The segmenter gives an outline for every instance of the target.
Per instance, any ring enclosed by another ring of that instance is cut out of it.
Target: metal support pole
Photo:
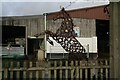
[[[89,55],[89,44],[87,44],[87,58],[88,60],[90,56]]]
[[[28,55],[28,36],[27,31],[28,33],[27,27],[25,27],[25,35],[26,47],[26,51],[25,55],[29,56]]]
[[[45,35],[45,39],[44,37],[45,41],[44,39],[45,43],[45,58],[47,58],[47,53],[46,52],[47,50],[46,46],[47,48],[46,36],[46,32]],[[44,19],[45,29],[45,32],[47,28],[46,27],[47,15],[47,13],[42,14],[44,15]]]

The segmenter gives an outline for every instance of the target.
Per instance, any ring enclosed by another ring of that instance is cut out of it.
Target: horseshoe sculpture
[[[68,53],[69,51],[69,58],[72,59],[76,54],[76,60],[78,56],[78,59],[81,59],[82,53],[86,52],[85,51],[85,49],[75,37],[76,37],[75,31],[73,29],[74,26],[73,21],[69,14],[66,12],[64,8],[62,8],[58,15],[53,19],[54,21],[58,19],[62,19],[61,26],[57,29],[56,33],[54,33],[50,31],[48,31],[48,30],[43,33],[41,33],[38,35],[36,36],[42,35],[46,33],[47,35],[48,36],[52,37],[55,41],[61,45]],[[49,39],[49,37],[47,37],[48,42],[49,42],[53,45],[52,41]]]

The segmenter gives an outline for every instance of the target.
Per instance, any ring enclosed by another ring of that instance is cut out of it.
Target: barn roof
[[[106,6],[107,5],[103,5],[101,6],[91,7],[78,9],[68,10],[67,11],[72,18],[79,18],[92,19],[98,19],[105,20],[109,20],[109,18],[105,12],[104,14],[104,9]],[[56,16],[59,12],[52,12],[54,13],[49,13],[48,15],[48,19],[51,19]]]

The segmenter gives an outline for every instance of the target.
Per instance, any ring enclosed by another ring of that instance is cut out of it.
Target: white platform
[[[85,53],[87,53],[88,52],[88,48],[87,45],[89,45],[89,49],[89,53],[97,53],[97,37],[85,38],[83,38],[79,37],[81,38],[77,37],[76,38],[84,47],[86,51]],[[47,44],[47,53],[69,53],[67,52],[62,48],[60,44],[56,42],[53,38],[50,37],[50,40],[52,40],[54,44],[54,46],[52,46],[48,41]]]

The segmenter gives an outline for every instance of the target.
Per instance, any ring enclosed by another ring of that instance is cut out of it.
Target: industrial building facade
[[[104,55],[109,53],[109,16],[104,13],[104,9],[106,5],[105,6],[101,6],[88,8],[72,10],[67,11],[72,18],[75,26],[76,32],[78,33],[78,37],[92,37],[97,36],[98,40],[98,54],[100,54]],[[37,53],[38,49],[40,49],[40,46],[43,50],[44,48],[44,35],[41,36],[37,38],[34,38],[35,35],[45,31],[44,25],[45,26],[44,20],[44,16],[42,15],[35,15],[33,16],[20,16],[6,17],[2,17],[2,27],[8,26],[10,30],[10,28],[14,26],[19,28],[17,30],[16,28],[14,34],[16,34],[16,36],[6,38],[6,37],[4,39],[4,36],[7,36],[7,35],[2,34],[3,38],[2,37],[3,43],[3,44],[7,44],[12,41],[15,42],[18,38],[18,42],[20,38],[23,39],[23,43],[25,40],[24,47],[28,47],[25,51],[26,55],[33,55]],[[51,20],[60,12],[55,12],[53,13],[48,13],[47,18],[47,30],[49,30],[53,32],[57,32],[55,31],[60,27],[61,23],[61,20],[57,20],[55,21]],[[8,34],[7,33],[11,34],[12,32],[11,30],[10,33],[8,29],[8,31],[4,33]],[[20,34],[22,33],[22,35],[17,35],[17,34],[21,33]],[[8,39],[8,38],[12,38],[13,39]],[[20,31],[19,32],[19,33],[16,32]],[[4,31],[3,29],[2,31]],[[22,29],[23,28],[25,29]]]

